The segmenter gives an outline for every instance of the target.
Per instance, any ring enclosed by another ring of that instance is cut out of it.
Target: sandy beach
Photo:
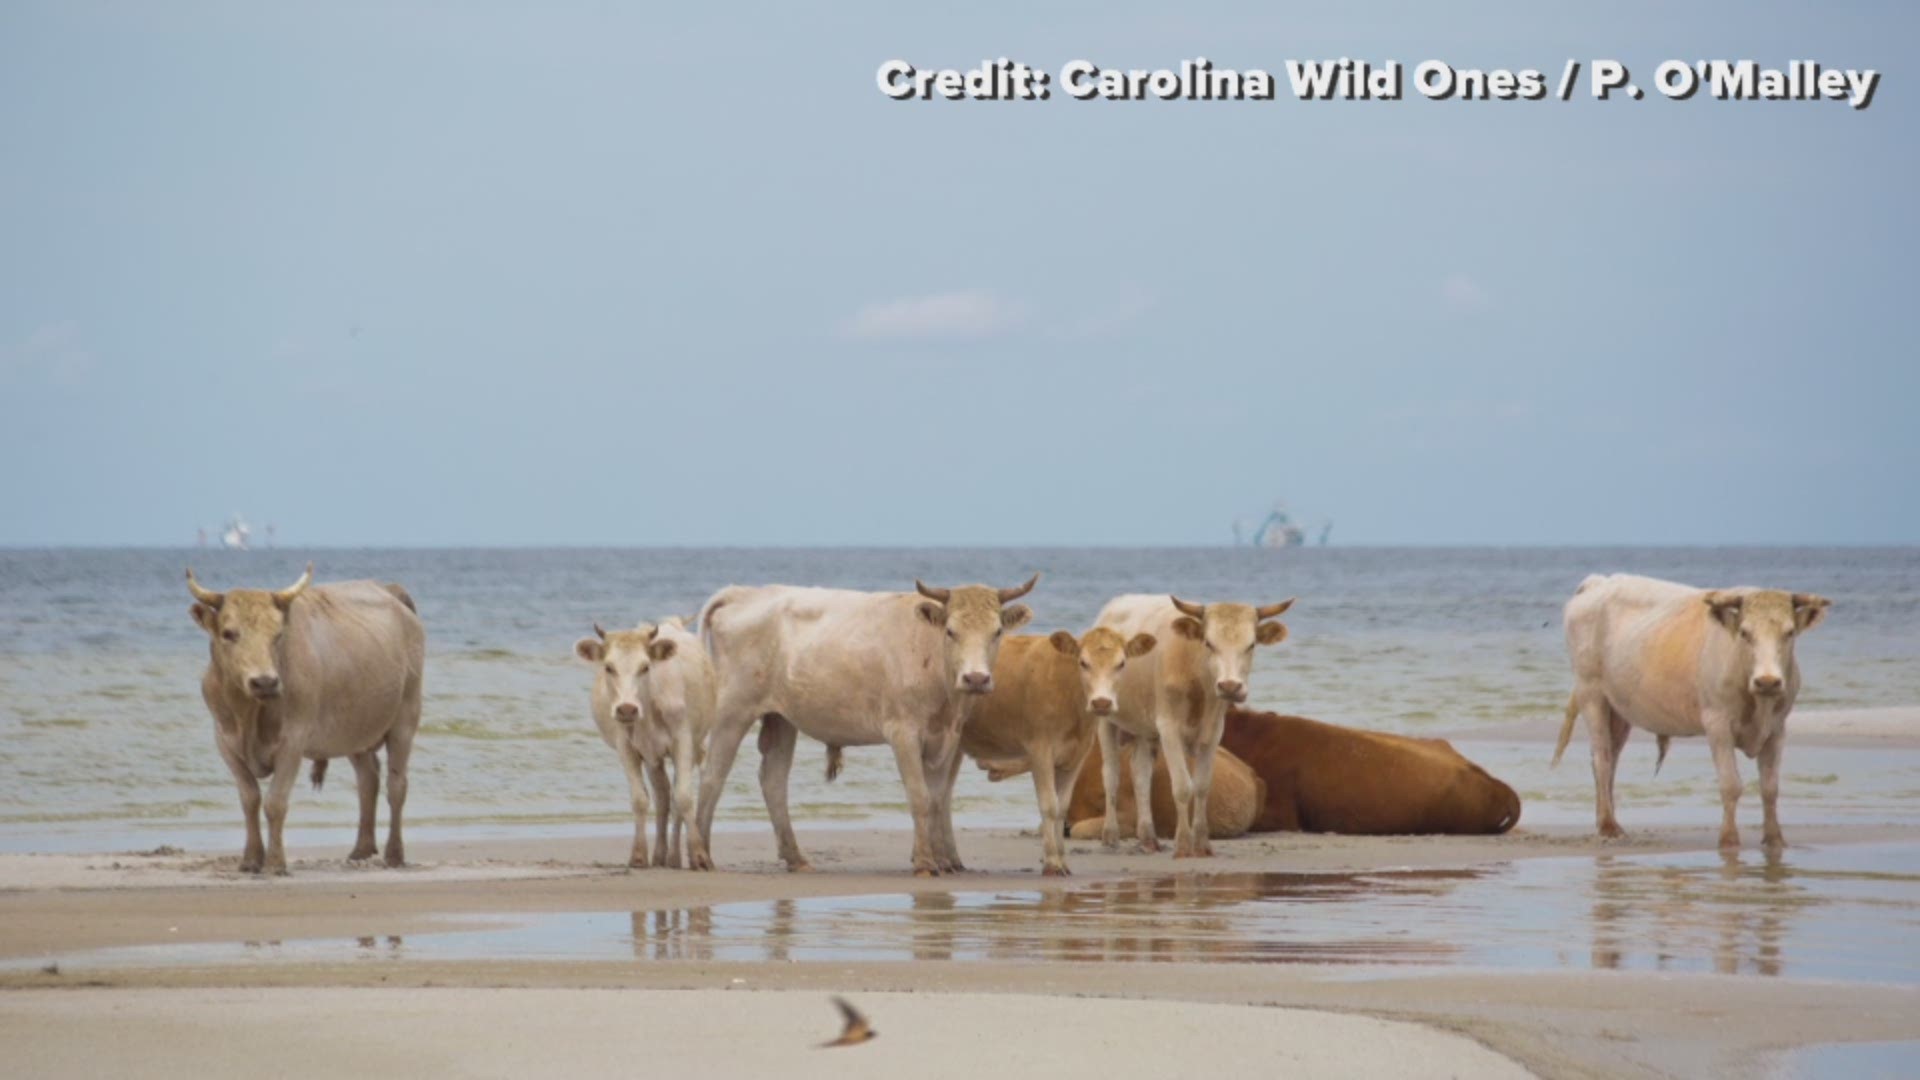
[[[746,1068],[896,1070],[933,1052],[938,1076],[990,1068],[1016,1075],[1110,1075],[1180,1062],[1183,1047],[1219,1063],[1287,1063],[1300,1075],[1698,1075],[1750,1073],[1783,1052],[1818,1043],[1920,1040],[1920,990],[1912,986],[1674,971],[1601,970],[1598,958],[1559,970],[1495,971],[1480,965],[1218,962],[1215,918],[1097,926],[1062,918],[1071,942],[1042,962],[941,936],[970,898],[1072,897],[1116,889],[1156,911],[1181,908],[1181,883],[1249,883],[1273,877],[1398,876],[1610,858],[1681,857],[1710,850],[1712,829],[1672,826],[1641,829],[1625,843],[1601,845],[1580,827],[1521,828],[1509,836],[1364,838],[1273,833],[1224,843],[1200,874],[1165,857],[1071,845],[1076,877],[1062,882],[1037,875],[1035,838],[1022,830],[966,830],[961,843],[979,872],[922,880],[905,872],[906,832],[892,829],[810,830],[816,873],[781,873],[765,834],[747,829],[717,836],[718,874],[625,869],[620,837],[420,843],[407,870],[348,867],[333,850],[296,850],[292,878],[242,878],[229,855],[202,853],[0,856],[0,1025],[35,1075],[70,1075],[116,1068],[239,1071],[258,1049],[206,1037],[238,1014],[255,1030],[283,1021],[303,1034],[274,1051],[275,1066],[295,1075],[337,1074],[360,1060],[502,1076],[557,1062],[590,1076],[630,1069],[632,1059]],[[855,898],[894,898],[934,916],[914,929],[898,958],[876,945],[819,963],[783,953],[776,922],[742,932],[733,951],[700,947],[716,931],[695,912],[811,910]],[[619,948],[586,954],[535,936],[505,949],[484,944],[504,928],[547,925],[572,913],[616,913],[634,929]],[[1789,855],[1920,841],[1913,826],[1801,826]],[[835,1033],[829,994],[853,995],[887,1037],[812,1059],[810,1045]],[[538,1044],[504,1020],[532,1011],[543,1016]],[[481,942],[469,952],[420,951],[422,943],[458,938]],[[112,1016],[112,1039],[84,1035]],[[1567,941],[1584,962],[1590,943]],[[1023,1052],[996,1059],[1007,1042]]]

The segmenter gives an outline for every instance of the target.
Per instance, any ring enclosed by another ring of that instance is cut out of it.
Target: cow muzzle
[[[1247,690],[1245,684],[1238,680],[1222,680],[1216,683],[1216,691],[1222,699],[1231,704],[1239,704],[1244,703],[1247,697]]]
[[[960,677],[959,687],[963,692],[973,694],[984,694],[990,692],[993,688],[993,678],[990,672],[976,672],[966,672]]]
[[[261,674],[248,677],[246,685],[249,695],[258,700],[267,700],[278,698],[282,691],[282,683],[278,674]]]
[[[1088,709],[1091,714],[1103,717],[1112,715],[1115,709],[1115,701],[1109,697],[1102,696],[1093,698],[1088,701]]]
[[[1750,688],[1755,694],[1765,696],[1772,696],[1780,694],[1783,689],[1783,681],[1780,676],[1771,674],[1763,674],[1753,677],[1750,683]]]
[[[622,703],[615,706],[614,712],[616,719],[622,723],[634,723],[639,717],[639,706],[632,703]]]

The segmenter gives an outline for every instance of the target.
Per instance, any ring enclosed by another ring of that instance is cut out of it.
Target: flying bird
[[[872,1028],[867,1018],[854,1007],[844,998],[836,996],[832,1000],[844,1018],[844,1028],[839,1037],[829,1042],[821,1044],[821,1048],[827,1048],[856,1045],[877,1037],[878,1032]]]

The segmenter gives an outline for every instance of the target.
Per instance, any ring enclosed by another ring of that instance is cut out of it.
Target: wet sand
[[[413,869],[348,868],[333,850],[296,850],[293,878],[260,880],[236,874],[232,855],[0,856],[0,1022],[35,1048],[36,1073],[88,1072],[114,1067],[125,1045],[81,1035],[110,1014],[150,1053],[158,1045],[218,1072],[239,1066],[201,1036],[235,1006],[221,988],[379,987],[401,996],[409,1023],[394,1028],[364,995],[244,995],[265,1022],[281,1014],[371,1054],[407,1030],[415,1044],[398,1058],[438,1069],[515,1072],[513,1048],[471,1036],[472,1027],[512,1032],[504,1017],[645,1016],[635,989],[707,991],[664,1007],[689,1017],[662,1034],[596,1023],[555,1039],[585,1072],[608,1071],[662,1054],[691,1063],[716,1039],[742,1054],[797,1051],[756,1018],[765,1009],[812,1040],[833,1026],[828,993],[913,992],[890,1025],[884,996],[870,1003],[878,1027],[894,1032],[996,1030],[1006,999],[965,995],[1045,995],[1049,1004],[1016,1007],[1041,1042],[1075,1031],[1074,1064],[1128,1072],[1143,1059],[1136,1026],[1105,1011],[1116,997],[1325,1010],[1417,1024],[1388,1043],[1265,1012],[1306,1073],[1358,1071],[1352,1054],[1383,1045],[1416,1070],[1487,1074],[1487,1061],[1450,1055],[1485,1048],[1543,1075],[1693,1075],[1754,1070],[1774,1055],[1817,1043],[1920,1040],[1920,988],[1830,979],[1801,961],[1825,948],[1792,895],[1754,909],[1745,890],[1769,868],[1752,847],[1722,868],[1710,826],[1643,827],[1626,843],[1600,845],[1583,827],[1525,827],[1506,837],[1363,838],[1278,834],[1222,843],[1204,864],[1069,845],[1076,876],[1063,882],[1037,875],[1037,839],[1019,830],[966,830],[961,848],[982,872],[920,880],[905,872],[909,835],[897,829],[803,830],[818,873],[782,873],[761,830],[718,835],[719,874],[624,869],[624,837],[420,843]],[[1783,864],[1815,881],[1824,859],[1920,846],[1920,827],[1800,825]],[[1538,953],[1541,926],[1560,925],[1524,896],[1509,914],[1475,915],[1510,887],[1539,889],[1560,883],[1572,906],[1564,956]],[[1214,1055],[1242,1012],[1197,1013],[1155,1042]],[[1407,887],[1415,893],[1380,926],[1402,929],[1377,941],[1340,923],[1324,934],[1314,911],[1350,920]],[[1353,954],[1314,948],[1269,964],[1243,946],[1275,941],[1294,920],[1300,941],[1354,941]],[[1507,917],[1535,950],[1515,958],[1447,950],[1470,936],[1498,942]],[[1258,906],[1269,884],[1333,888],[1315,907]],[[585,991],[579,1000],[469,993],[454,988]],[[1059,1074],[1053,1051],[1006,1063],[1005,1071]],[[1035,940],[993,938],[995,927],[1064,926]],[[1603,859],[1630,870],[1595,898],[1595,869]],[[321,1056],[296,1067],[335,1072],[347,1059]],[[835,1053],[889,1055],[912,1039]],[[1693,932],[1662,939],[1660,927],[1678,924]],[[774,925],[784,903],[792,925]]]
[[[1758,851],[1757,800],[1743,800],[1746,850],[1719,854],[1712,808],[1623,810],[1630,838],[1601,844],[1571,805],[1537,806],[1509,836],[1362,838],[1278,833],[1220,842],[1204,862],[1069,844],[1075,878],[1042,879],[1030,829],[962,829],[961,847],[975,871],[933,880],[909,875],[905,829],[800,827],[817,873],[785,874],[764,826],[717,835],[718,874],[625,868],[626,835],[415,840],[403,871],[343,863],[345,845],[294,848],[292,878],[241,876],[232,851],[0,855],[0,1030],[17,1064],[32,1074],[238,1072],[267,1061],[264,1043],[209,1038],[232,1023],[293,1034],[271,1063],[294,1075],[369,1068],[471,1073],[631,1073],[638,1065],[818,1072],[1121,1076],[1196,1061],[1242,1073],[1497,1075],[1506,1064],[1544,1076],[1792,1074],[1831,1061],[1909,1062],[1920,1049],[1920,829],[1910,797],[1888,787],[1827,818],[1782,797],[1791,849],[1775,860]],[[1860,775],[1863,750],[1914,752],[1917,709],[1821,717],[1795,728],[1796,747],[1827,747],[1842,775]],[[842,992],[865,1004],[884,1037],[862,1047],[814,1053],[836,1024],[828,997]],[[1465,735],[1527,761],[1553,733],[1533,726]]]

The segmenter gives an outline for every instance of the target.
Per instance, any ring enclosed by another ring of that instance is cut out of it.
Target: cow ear
[[[916,611],[921,618],[930,625],[937,627],[943,626],[946,620],[946,613],[944,605],[930,601],[922,601],[916,605]]]
[[[1796,623],[1800,631],[1810,630],[1820,624],[1824,619],[1831,602],[1827,598],[1812,594],[1795,593],[1792,598]]]
[[[1024,604],[1015,604],[1003,608],[1001,614],[1001,622],[1004,630],[1016,630],[1030,622],[1032,618],[1032,610]]]
[[[1151,634],[1143,632],[1137,634],[1126,643],[1125,654],[1131,658],[1137,658],[1152,652],[1157,645],[1157,639]]]
[[[1175,619],[1172,625],[1175,632],[1188,640],[1199,641],[1203,638],[1203,629],[1199,620],[1189,616],[1182,616]]]
[[[676,650],[676,642],[670,639],[664,640],[655,639],[648,648],[648,656],[655,661],[664,661],[672,657]]]
[[[1277,621],[1269,621],[1258,624],[1256,635],[1257,642],[1262,645],[1273,645],[1285,640],[1288,635],[1288,629],[1285,624]]]
[[[195,623],[210,635],[214,633],[216,628],[215,624],[216,612],[210,607],[202,603],[196,602],[190,606],[190,615]]]
[[[1049,642],[1055,650],[1065,656],[1072,657],[1077,656],[1080,649],[1079,644],[1070,632],[1063,630],[1058,630],[1049,636]]]
[[[1712,617],[1729,631],[1738,630],[1744,601],[1743,596],[1712,590],[1705,595],[1704,600]]]
[[[579,658],[589,663],[599,663],[604,657],[604,645],[598,638],[582,638],[577,641],[574,647],[574,651]]]

